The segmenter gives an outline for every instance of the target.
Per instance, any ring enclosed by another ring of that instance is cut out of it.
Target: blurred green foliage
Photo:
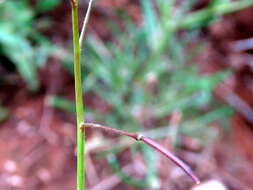
[[[113,34],[115,43],[102,41],[91,34],[86,41],[83,68],[84,73],[83,77],[85,93],[92,92],[104,99],[112,108],[108,113],[102,113],[96,109],[90,108],[87,115],[91,115],[94,121],[105,123],[114,127],[129,131],[145,131],[154,138],[162,138],[172,134],[176,139],[181,134],[185,134],[200,138],[204,144],[215,135],[215,131],[209,126],[214,121],[219,121],[224,125],[232,111],[229,107],[223,105],[214,99],[212,92],[216,85],[228,75],[229,71],[223,71],[210,75],[201,75],[193,61],[195,56],[204,45],[200,43],[194,48],[188,48],[192,41],[198,41],[198,29],[214,22],[223,15],[246,7],[253,4],[252,0],[233,1],[227,0],[214,0],[205,8],[192,12],[190,10],[196,0],[183,1],[175,7],[175,0],[139,0],[142,10],[143,24],[137,27],[123,9],[117,12],[124,17],[124,30],[120,29],[115,22],[109,24],[114,27]],[[44,22],[42,15],[38,21],[36,16],[46,11],[50,11],[59,4],[61,0],[38,0],[33,7],[28,0],[5,0],[0,2],[0,55],[6,57],[16,66],[17,70],[27,83],[29,89],[34,90],[38,89],[37,69],[44,64],[54,47],[39,31],[40,22]],[[115,156],[107,157],[111,166],[126,183],[141,187],[159,187],[159,181],[156,174],[156,154],[143,145],[137,145],[143,152],[148,168],[145,180],[138,180],[130,177],[122,171]],[[56,95],[48,100],[48,104],[58,107],[65,110],[74,111],[74,107],[72,102]],[[179,111],[182,115],[182,119],[176,130],[169,124],[168,117]],[[71,72],[73,68],[71,54],[67,52],[62,55],[63,63]],[[0,119],[6,117],[9,111],[0,108]],[[180,141],[176,140],[175,144],[180,146]],[[177,32],[182,29],[189,29],[186,31]],[[132,146],[132,153],[136,147]]]
[[[0,55],[7,57],[16,67],[21,76],[26,82],[30,90],[35,90],[39,87],[39,82],[37,76],[37,68],[43,65],[47,59],[51,51],[52,45],[44,36],[39,33],[37,27],[40,23],[40,20],[35,20],[38,13],[52,9],[60,3],[60,1],[53,0],[47,1],[38,1],[34,8],[28,3],[30,2],[26,0],[18,1],[11,1],[1,1],[0,6]]]
[[[37,0],[36,7],[35,7],[37,12],[43,12],[52,10],[56,7],[61,3],[61,0]]]
[[[153,0],[141,0],[143,24],[136,26],[124,10],[119,10],[120,15],[124,17],[124,29],[117,28],[117,23],[109,22],[113,29],[114,42],[104,42],[92,34],[88,36],[85,46],[85,52],[83,66],[84,93],[92,92],[104,99],[112,109],[106,113],[102,113],[95,108],[89,108],[87,115],[91,116],[92,120],[129,131],[146,131],[152,138],[162,138],[170,135],[174,140],[175,145],[180,145],[180,134],[185,134],[202,139],[203,145],[208,143],[216,136],[216,130],[210,127],[214,121],[219,122],[221,126],[227,125],[227,117],[232,114],[232,109],[215,100],[212,93],[217,84],[223,80],[229,75],[229,71],[222,71],[209,75],[201,75],[193,59],[198,55],[205,44],[200,42],[192,48],[192,42],[198,42],[200,27],[210,24],[220,18],[223,14],[235,11],[253,4],[253,2],[245,1],[236,2],[220,0],[212,1],[206,8],[194,12],[190,11],[195,1],[184,1],[175,8],[175,1]],[[113,169],[125,183],[140,187],[159,187],[159,182],[156,172],[156,154],[146,147],[139,146],[144,154],[148,169],[145,179],[139,180],[131,177],[124,173],[115,157],[110,153],[122,151],[114,148],[109,152],[107,159]],[[61,108],[65,107],[70,111],[74,110],[69,101],[59,97],[53,97],[50,104]],[[182,115],[182,119],[176,128],[170,125],[168,117],[179,111]],[[71,71],[71,66],[65,60],[64,64]],[[179,32],[180,29],[188,29]],[[133,145],[133,152],[136,150]]]
[[[9,115],[9,110],[7,108],[3,107],[0,105],[0,122],[1,122],[7,119]]]
[[[253,5],[253,1],[251,0],[240,0],[236,1],[228,0],[212,0],[207,7],[195,12],[188,14],[186,18],[179,23],[177,25],[178,28],[196,28],[200,27],[205,26],[214,22],[219,18],[225,14],[231,13],[248,7]]]
[[[88,108],[88,115],[95,121],[128,131],[142,131],[152,138],[162,138],[170,136],[174,145],[180,145],[180,134],[186,134],[200,139],[203,144],[208,144],[217,135],[215,129],[210,126],[214,121],[224,127],[228,125],[227,117],[233,113],[231,108],[215,100],[212,93],[217,84],[223,80],[229,75],[229,71],[221,71],[208,76],[200,74],[193,59],[198,55],[205,44],[200,42],[192,48],[192,43],[198,41],[200,27],[208,25],[220,18],[224,14],[229,13],[250,6],[253,2],[247,0],[243,1],[217,0],[213,1],[205,8],[194,12],[190,11],[196,0],[182,1],[180,5],[175,6],[175,1],[153,0],[140,0],[142,10],[143,24],[137,27],[123,9],[117,12],[122,16],[125,24],[124,29],[119,28],[116,23],[110,22],[115,42],[104,42],[92,34],[88,36],[85,46],[85,52],[83,66],[84,93],[92,92],[104,99],[112,109],[106,113],[101,113],[97,108]],[[114,147],[100,155],[107,155],[107,160],[112,168],[124,182],[133,186],[159,188],[159,180],[157,176],[156,166],[157,158],[155,152],[141,144],[133,146],[131,150],[135,152],[136,148],[141,148],[146,161],[147,169],[145,179],[136,179],[126,174],[121,168],[117,159],[114,154],[124,150],[126,146]],[[74,105],[67,100],[61,97],[52,97],[50,104],[73,112]],[[182,119],[177,127],[170,125],[168,117],[175,113],[182,113]],[[71,64],[65,59],[64,65],[72,72]],[[177,32],[182,29],[188,30]]]
[[[229,72],[225,71],[218,72],[212,75],[202,75],[198,72],[196,64],[192,64],[197,49],[201,44],[193,49],[187,48],[192,41],[196,41],[198,37],[198,31],[196,30],[181,32],[180,35],[172,28],[167,28],[168,19],[179,22],[185,19],[185,15],[192,6],[193,1],[187,1],[183,2],[180,8],[172,12],[173,6],[170,2],[161,1],[157,1],[157,7],[161,8],[156,12],[155,5],[149,0],[142,0],[141,3],[144,21],[142,25],[138,27],[128,18],[124,31],[118,30],[113,31],[116,39],[117,43],[103,42],[91,35],[89,37],[86,44],[86,56],[83,60],[87,60],[83,66],[87,68],[84,77],[84,88],[86,92],[90,91],[94,92],[105,100],[113,107],[112,111],[106,114],[94,113],[95,120],[104,122],[115,127],[120,127],[126,130],[139,131],[144,125],[152,125],[152,121],[157,121],[161,125],[168,125],[168,121],[167,116],[178,110],[182,113],[184,122],[200,121],[209,111],[202,111],[206,108],[208,110],[219,109],[219,106],[215,106],[212,92],[216,85],[226,77]],[[203,133],[207,133],[206,122],[203,125]],[[224,111],[224,115],[220,114],[220,118],[224,118],[228,114]]]

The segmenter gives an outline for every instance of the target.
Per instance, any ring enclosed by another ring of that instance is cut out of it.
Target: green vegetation
[[[106,114],[88,107],[88,111],[93,117],[94,121],[99,121],[111,126],[129,131],[144,131],[146,126],[154,128],[147,133],[154,138],[163,138],[168,134],[173,137],[175,145],[180,145],[179,134],[185,134],[203,139],[202,143],[209,143],[215,135],[215,131],[210,125],[214,120],[226,125],[226,118],[232,113],[232,109],[219,103],[213,98],[212,91],[219,82],[229,75],[229,71],[223,71],[210,75],[202,75],[198,72],[197,67],[193,62],[194,58],[205,44],[200,44],[192,49],[188,48],[192,41],[198,39],[198,28],[216,21],[223,14],[235,11],[253,4],[248,1],[233,2],[227,1],[214,1],[206,8],[189,14],[194,1],[184,1],[179,8],[173,11],[175,3],[164,1],[157,1],[158,11],[155,11],[154,5],[151,0],[142,0],[143,25],[137,27],[123,10],[119,12],[125,18],[125,27],[123,31],[111,22],[110,26],[114,27],[113,35],[117,43],[104,42],[90,35],[86,43],[86,49],[85,60],[89,60],[83,66],[86,73],[84,78],[85,92],[92,92],[104,99],[113,109]],[[144,145],[133,145],[132,154],[139,146],[145,156],[148,170],[145,179],[140,180],[129,176],[119,167],[119,163],[113,153],[119,153],[127,147],[112,148],[102,155],[107,155],[107,159],[113,169],[123,181],[134,186],[143,187],[159,187],[159,182],[155,168],[157,158],[155,153]],[[182,120],[178,125],[176,131],[168,122],[167,117],[179,111],[182,115]],[[57,100],[68,101],[54,96],[57,107]],[[178,29],[190,29],[179,34]]]
[[[79,127],[83,120],[84,113],[82,99],[82,92],[81,79],[85,86],[84,93],[92,93],[104,100],[111,109],[105,113],[96,108],[86,108],[86,112],[91,115],[94,121],[100,122],[123,130],[137,132],[142,131],[157,139],[172,135],[174,146],[180,146],[180,134],[186,134],[203,140],[203,144],[211,141],[215,135],[215,130],[211,127],[214,120],[226,125],[226,119],[232,112],[231,108],[223,105],[215,100],[212,93],[217,84],[229,75],[229,71],[223,71],[210,75],[201,75],[194,63],[194,58],[200,53],[204,43],[193,46],[192,42],[197,41],[200,27],[206,26],[216,21],[224,14],[233,12],[253,4],[252,0],[233,1],[227,0],[213,0],[207,7],[191,13],[191,9],[196,0],[184,1],[175,8],[175,1],[171,0],[140,0],[143,20],[143,24],[137,26],[124,10],[116,11],[124,20],[124,29],[119,28],[112,20],[108,25],[113,26],[112,32],[115,43],[102,41],[91,34],[85,43],[85,53],[82,57],[85,62],[80,62],[80,51],[77,7],[73,6],[73,22],[75,69],[72,68],[71,53],[67,52],[62,59],[65,66],[75,75],[76,105],[70,101],[58,96],[51,97],[48,102],[50,105],[73,112],[77,109],[78,167],[78,189],[82,190],[84,186],[84,143],[84,136]],[[18,1],[0,1],[0,54],[14,64],[21,77],[25,80],[29,89],[34,90],[38,89],[37,69],[43,65],[54,48],[50,41],[39,32],[39,23],[35,17],[43,12],[51,10],[59,4],[61,0],[40,0],[32,7],[28,0]],[[157,154],[142,144],[131,144],[131,155],[138,149],[142,150],[147,166],[147,173],[144,179],[136,179],[127,175],[120,167],[115,154],[120,153],[128,146],[117,147],[99,154],[106,157],[110,165],[123,181],[134,186],[151,188],[160,186],[156,170]],[[175,114],[180,114],[181,117],[175,127],[170,122],[168,118]],[[8,115],[8,110],[0,107],[0,121]],[[85,75],[81,78],[81,68]]]
[[[211,141],[215,135],[215,130],[209,125],[214,121],[218,121],[223,123],[232,112],[231,108],[224,106],[214,100],[212,92],[217,84],[230,74],[228,71],[224,71],[218,72],[212,75],[201,75],[193,61],[195,57],[200,51],[204,44],[200,44],[193,49],[189,49],[190,43],[198,38],[198,31],[196,27],[207,25],[212,21],[216,21],[219,15],[214,15],[209,12],[211,5],[207,8],[193,13],[188,13],[192,5],[193,1],[184,2],[176,11],[172,11],[174,5],[164,1],[157,1],[158,11],[155,11],[154,4],[149,0],[142,0],[141,2],[143,17],[143,24],[137,27],[125,13],[120,12],[126,21],[124,30],[119,29],[116,24],[111,22],[110,25],[114,27],[113,35],[117,43],[104,42],[91,35],[87,38],[85,54],[84,57],[87,61],[82,65],[85,72],[83,79],[86,93],[91,92],[97,95],[108,103],[112,110],[106,113],[102,113],[98,110],[89,108],[88,112],[92,115],[94,120],[123,130],[136,132],[145,130],[145,127],[151,127],[155,129],[150,133],[158,134],[154,138],[160,138],[167,134],[172,135],[175,145],[180,145],[180,138],[176,138],[181,134],[185,134],[200,138],[204,138],[202,142],[207,143]],[[156,154],[143,145],[138,145],[142,150],[147,162],[148,171],[145,179],[138,181],[128,176],[119,168],[115,156],[111,165],[114,169],[125,182],[136,186],[155,187],[159,186],[159,181],[155,171],[156,159]],[[182,113],[182,119],[178,125],[176,130],[169,125],[168,117],[176,112]],[[195,16],[203,11],[208,13],[208,19],[201,20],[202,16]],[[179,33],[176,31],[181,28],[195,28],[194,30],[190,30]],[[64,101],[62,98],[54,97],[55,103],[58,100]],[[222,6],[212,4],[212,9]],[[136,150],[136,146],[134,146],[132,151]],[[119,149],[118,153],[125,149]],[[70,104],[67,108],[71,109]]]
[[[141,1],[144,22],[140,27],[136,27],[129,18],[126,23],[124,31],[119,30],[114,33],[117,43],[105,43],[90,35],[87,43],[86,56],[86,60],[90,60],[85,64],[87,75],[83,78],[86,92],[94,92],[105,100],[114,109],[106,114],[102,114],[97,111],[92,111],[95,121],[102,121],[109,125],[135,131],[139,131],[146,125],[152,125],[152,121],[158,121],[159,125],[168,125],[168,121],[167,116],[178,110],[182,113],[184,123],[195,123],[195,128],[201,124],[204,130],[196,130],[196,132],[189,135],[202,136],[201,132],[207,132],[206,125],[201,118],[205,117],[208,111],[203,111],[203,107],[208,107],[212,104],[212,110],[220,109],[219,103],[214,103],[212,92],[215,86],[230,73],[226,71],[219,72],[213,75],[201,75],[193,63],[194,57],[204,44],[200,44],[196,47],[192,49],[188,48],[191,42],[198,37],[198,31],[195,30],[178,33],[168,28],[166,24],[168,21],[161,16],[164,12],[168,12],[170,8],[169,4],[162,1],[158,3],[158,7],[167,7],[167,10],[160,10],[156,12],[153,4],[148,0]],[[180,22],[185,16],[190,7],[190,3],[185,3],[177,12],[167,16],[172,21],[176,19]],[[220,114],[220,119],[224,118],[228,113],[224,111],[224,115]],[[189,128],[184,125],[179,129]]]
[[[145,130],[145,127],[159,128],[159,126],[168,126],[163,132],[163,134],[170,134],[176,139],[175,143],[180,145],[179,135],[183,133],[200,138],[205,138],[203,142],[208,143],[205,139],[211,140],[215,134],[212,128],[208,127],[211,122],[224,120],[231,112],[230,108],[222,106],[213,99],[212,92],[215,86],[230,73],[222,71],[210,76],[204,76],[199,73],[195,64],[192,63],[199,47],[190,50],[187,46],[198,37],[198,30],[184,32],[179,35],[175,29],[178,27],[167,27],[172,25],[167,23],[180,23],[192,5],[188,2],[183,3],[179,9],[174,13],[166,14],[172,9],[166,1],[158,1],[159,12],[156,12],[151,0],[143,0],[141,3],[143,15],[143,25],[138,27],[128,18],[126,22],[124,31],[122,31],[114,25],[117,30],[113,31],[117,43],[103,42],[90,35],[87,42],[86,57],[85,71],[86,71],[84,82],[86,92],[92,92],[104,99],[112,107],[111,111],[105,114],[95,110],[89,111],[93,116],[94,121],[99,121],[108,125],[125,130],[136,132]],[[114,171],[116,171],[123,181],[134,186],[159,187],[159,180],[157,176],[156,166],[157,154],[143,145],[138,145],[146,156],[147,173],[145,179],[139,180],[131,178],[119,168],[115,156],[112,164]],[[182,114],[182,122],[179,123],[175,131],[169,124],[168,116],[178,111]],[[216,115],[210,119],[210,115]],[[204,107],[209,108],[204,111]],[[205,44],[199,44],[200,47]]]
[[[9,110],[7,108],[3,107],[0,105],[0,122],[1,122],[8,118],[9,114]]]
[[[30,90],[36,90],[39,86],[39,82],[37,76],[37,68],[43,66],[47,59],[52,49],[52,45],[44,36],[40,34],[38,29],[40,25],[40,21],[37,20],[35,22],[36,15],[46,10],[50,10],[57,6],[60,1],[51,1],[51,3],[48,1],[38,1],[34,10],[27,0],[23,0],[21,1],[1,1],[0,4],[0,55],[5,57],[9,60],[15,65],[17,70],[21,76],[27,84]],[[41,22],[43,22],[42,18]]]

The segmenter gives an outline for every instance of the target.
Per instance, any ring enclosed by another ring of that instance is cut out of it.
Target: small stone
[[[16,171],[17,167],[16,161],[15,163],[13,160],[7,160],[4,164],[4,166],[3,166],[6,171],[10,173],[14,173]]]
[[[7,178],[6,177],[6,182],[10,185],[14,187],[21,187],[23,184],[23,178],[22,177],[17,175],[12,175],[14,176],[11,176]]]
[[[225,186],[224,184],[217,180],[211,180],[201,183],[198,185],[192,188],[191,190],[228,190]]]
[[[26,121],[23,120],[21,121],[17,124],[17,130],[19,134],[26,136],[31,136],[33,135],[33,131],[32,129],[33,127]]]
[[[38,176],[42,181],[47,182],[51,180],[51,175],[49,171],[47,169],[43,168],[38,171]]]

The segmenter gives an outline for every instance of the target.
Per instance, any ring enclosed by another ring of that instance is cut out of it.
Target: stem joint
[[[71,4],[73,8],[77,8],[78,7],[78,3],[77,0],[71,0]]]

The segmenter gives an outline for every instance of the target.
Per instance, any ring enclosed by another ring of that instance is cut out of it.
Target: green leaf
[[[61,3],[61,0],[39,0],[36,5],[36,11],[39,12],[39,13],[48,11],[52,10],[56,7]]]

